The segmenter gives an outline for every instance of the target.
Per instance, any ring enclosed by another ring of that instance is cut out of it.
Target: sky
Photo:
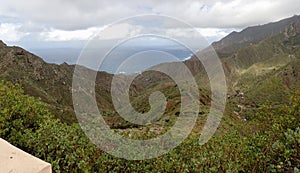
[[[111,40],[119,39],[125,36],[137,35],[142,33],[150,27],[163,31],[166,36],[173,38],[177,38],[188,40],[193,43],[194,48],[197,49],[197,43],[198,35],[193,34],[191,30],[199,32],[209,43],[219,40],[233,31],[240,31],[248,26],[259,25],[280,20],[291,16],[300,14],[300,5],[299,0],[191,0],[177,0],[161,1],[155,0],[151,1],[131,0],[122,1],[120,0],[90,0],[86,1],[82,0],[28,0],[24,1],[16,0],[0,0],[0,39],[9,45],[17,45],[33,51],[54,48],[80,48],[84,46],[88,40],[92,38],[98,33],[115,23],[115,32],[109,32],[101,38],[107,46]],[[122,19],[145,14],[168,16],[177,20],[182,21],[190,25],[192,27],[185,27],[173,23],[168,20],[158,22],[136,21],[127,21],[120,23],[116,22]],[[136,44],[140,46],[142,42]]]

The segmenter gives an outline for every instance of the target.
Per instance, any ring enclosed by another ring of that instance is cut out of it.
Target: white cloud
[[[43,40],[50,41],[63,41],[82,40],[87,40],[89,39],[98,32],[102,30],[102,28],[94,27],[92,27],[87,29],[81,30],[68,31],[64,30],[54,29],[53,28],[49,30],[41,32],[40,35]]]
[[[194,38],[197,37],[213,37],[217,36],[222,37],[226,36],[232,29],[227,29],[211,28],[174,28],[172,29],[168,29],[166,30],[166,34],[173,37]]]
[[[85,29],[69,31],[67,30],[54,29],[46,30],[40,33],[40,37],[44,40],[49,41],[63,41],[82,40],[88,40],[96,36],[100,40],[110,40],[117,39],[126,38],[137,35],[137,34],[141,33],[142,26],[141,28],[141,26],[126,24],[128,23],[122,23],[114,25],[99,27],[92,27]]]
[[[54,29],[46,30],[40,33],[41,40],[52,41],[65,41],[84,40],[88,40],[96,36],[100,40],[109,40],[129,38],[135,36],[145,33],[148,29],[147,27],[143,27],[139,25],[133,25],[126,23],[121,23],[116,25],[101,27],[92,27],[87,29],[70,31],[66,30],[62,30]],[[198,39],[202,38],[210,40],[210,38],[219,39],[225,36],[235,29],[202,28],[170,28],[168,29],[160,29],[159,35],[164,35],[171,38]],[[154,36],[149,39],[156,39]],[[158,29],[160,28],[155,28]]]
[[[193,0],[191,1],[183,1],[177,4],[170,1],[166,2],[162,2],[158,5],[153,8],[153,11],[160,14],[164,14],[180,18],[196,27],[219,28],[243,28],[252,25],[262,24],[273,21],[289,17],[295,14],[300,14],[300,5],[299,0],[222,0],[200,1]]]
[[[232,28],[228,29],[212,28],[197,28],[197,30],[199,33],[205,37],[224,37],[234,30],[238,30],[239,29]]]
[[[87,1],[73,0],[28,0],[24,1],[14,0],[0,1],[0,15],[10,16],[18,18],[51,28],[66,30],[77,30],[97,26],[103,26],[121,18],[137,15],[149,13],[166,15],[179,18],[197,27],[222,28],[242,28],[251,25],[260,24],[288,17],[299,13],[300,5],[299,0],[201,0],[203,1],[194,0],[178,1],[180,0],[166,1],[147,1],[133,0],[123,1],[113,0],[107,1],[91,0]]]
[[[142,29],[142,27],[137,25],[133,25],[126,23],[120,23],[118,24],[117,24],[109,26],[103,30],[103,31],[99,33],[99,39],[104,40],[116,39],[125,38],[131,37],[141,33]]]
[[[6,42],[17,42],[23,37],[26,35],[28,35],[28,33],[21,32],[19,29],[20,29],[22,25],[21,24],[7,23],[0,23],[0,38]]]
[[[43,40],[50,41],[61,41],[86,40],[110,23],[122,18],[143,14],[159,14],[177,18],[190,24],[196,28],[202,35],[212,40],[217,39],[224,36],[233,30],[233,28],[239,30],[248,26],[262,24],[289,17],[295,14],[299,14],[300,5],[299,0],[203,0],[201,1],[195,0],[151,1],[132,0],[124,1],[113,0],[107,1],[91,0],[87,1],[75,0],[28,0],[24,1],[16,0],[10,0],[6,1],[2,0],[0,3],[0,23],[1,21],[1,16],[5,16],[7,21],[10,18],[18,21],[18,25],[8,21],[1,24],[0,39],[11,41],[19,41],[25,34],[39,35]],[[135,34],[141,32],[144,28],[139,27],[128,24],[113,26],[115,27],[102,33],[102,39],[113,39]],[[179,37],[191,38],[196,35],[193,30],[184,29],[170,25],[170,29],[165,31],[168,35]]]

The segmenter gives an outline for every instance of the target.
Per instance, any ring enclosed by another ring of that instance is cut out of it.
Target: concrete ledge
[[[21,150],[2,139],[0,137],[0,172],[3,173],[51,173],[52,171],[51,164],[50,164],[39,159]]]

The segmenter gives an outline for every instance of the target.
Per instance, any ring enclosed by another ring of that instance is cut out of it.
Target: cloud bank
[[[214,40],[219,39],[233,30],[240,30],[248,26],[257,25],[279,20],[296,14],[300,14],[300,3],[296,0],[201,0],[203,1],[194,0],[178,1],[180,0],[166,1],[143,1],[135,0],[121,1],[115,0],[107,1],[91,0],[87,1],[75,0],[27,0],[25,1],[13,0],[7,1],[0,1],[0,39],[10,42],[18,42],[24,37],[30,35],[32,39],[48,41],[61,41],[86,40],[102,29],[110,23],[125,17],[144,14],[157,14],[169,16],[182,20],[192,25],[202,34],[209,39]],[[166,33],[173,35],[185,37],[192,37],[185,28],[177,28],[170,23],[170,28]],[[127,32],[138,32],[138,28],[132,24],[125,24],[120,27],[121,35]],[[105,38],[112,39],[116,35]]]

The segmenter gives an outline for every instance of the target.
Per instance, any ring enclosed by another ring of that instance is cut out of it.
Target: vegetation
[[[189,137],[180,145],[167,154],[154,159],[138,161],[129,161],[114,157],[100,150],[87,138],[77,123],[72,104],[72,77],[74,66],[66,64],[59,65],[46,63],[40,58],[18,47],[8,47],[0,41],[0,79],[10,82],[0,82],[0,137],[8,141],[14,145],[52,164],[54,172],[226,172],[300,172],[300,33],[300,16],[295,17],[278,22],[260,26],[248,28],[239,33],[234,32],[220,41],[213,44],[223,63],[228,85],[228,99],[225,113],[218,130],[212,139],[204,145],[200,146],[198,141],[210,104],[210,86],[205,70],[201,63],[192,58],[184,62],[191,71],[199,86],[201,110],[195,126]],[[167,98],[166,112],[160,120],[144,127],[127,122],[119,116],[115,110],[111,100],[110,85],[113,75],[103,72],[97,72],[95,84],[96,100],[106,122],[118,133],[126,137],[136,139],[145,139],[152,138],[166,131],[174,124],[180,111],[180,93],[176,84],[166,75],[147,71],[137,77],[133,82],[130,89],[130,100],[134,109],[142,113],[149,111],[148,97],[155,91],[161,91]],[[118,79],[126,81],[128,76],[119,74]],[[170,65],[176,68],[176,62]]]
[[[35,98],[25,95],[20,86],[1,81],[0,84],[0,137],[5,139],[24,150],[52,164],[54,172],[99,172],[103,171],[126,172],[145,172],[149,171],[160,172],[174,172],[175,170],[181,172],[220,172],[224,171],[235,172],[288,172],[297,171],[300,167],[300,90],[294,93],[290,103],[276,108],[269,104],[260,107],[256,114],[256,118],[248,122],[242,125],[248,130],[248,133],[241,133],[241,131],[236,130],[221,134],[212,138],[208,143],[202,146],[198,145],[198,135],[193,134],[182,144],[167,154],[154,159],[139,161],[129,161],[113,157],[108,154],[101,151],[88,140],[77,124],[70,125],[63,123],[56,119],[49,113],[45,104]]]

